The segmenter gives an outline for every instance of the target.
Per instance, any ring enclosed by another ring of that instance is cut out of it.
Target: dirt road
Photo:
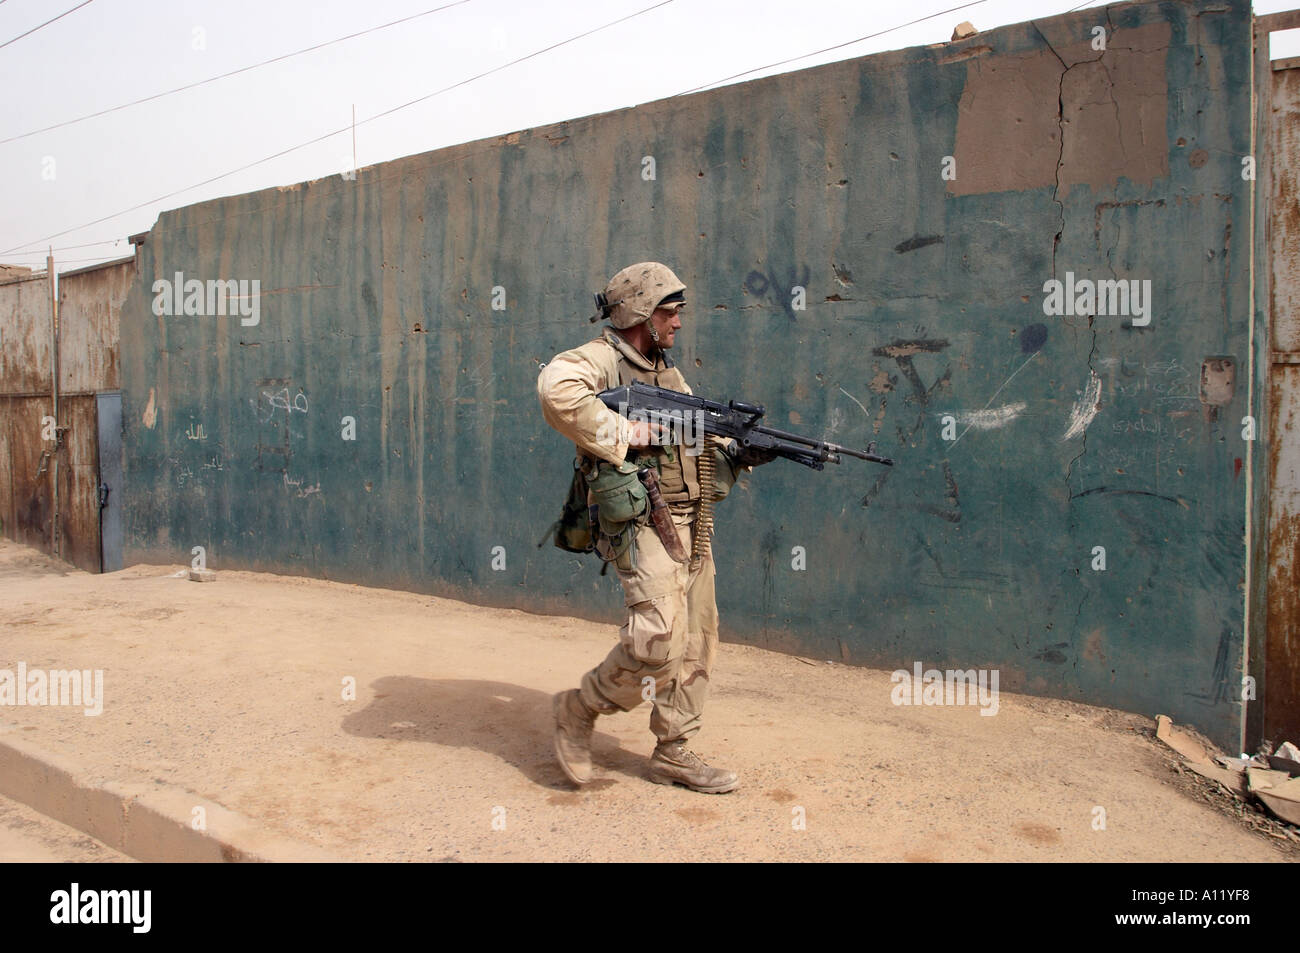
[[[598,721],[596,782],[579,792],[570,789],[552,759],[550,697],[602,657],[616,635],[613,626],[478,607],[414,594],[263,574],[219,572],[216,583],[191,583],[177,567],[138,566],[101,577],[83,573],[0,539],[0,668],[103,670],[103,714],[86,716],[80,707],[0,706],[0,725],[44,748],[73,756],[106,779],[155,778],[206,796],[281,833],[358,860],[489,860],[1272,861],[1296,856],[1178,790],[1167,754],[1146,736],[1149,717],[1001,693],[996,717],[981,716],[979,707],[895,707],[889,673],[816,663],[744,646],[722,646],[706,726],[694,746],[703,756],[740,772],[743,787],[732,795],[710,796],[649,784],[642,771],[653,744],[646,708]]]

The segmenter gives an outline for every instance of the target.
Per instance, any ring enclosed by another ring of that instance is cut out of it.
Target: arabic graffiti
[[[792,290],[797,287],[806,289],[810,279],[810,268],[805,263],[800,274],[792,269],[788,283],[783,283],[771,266],[766,275],[756,270],[749,273],[744,282],[745,290],[760,300],[767,300],[781,306],[792,323],[796,320]]]
[[[321,490],[319,481],[313,485],[303,486],[303,480],[291,478],[286,471],[283,475],[283,481],[287,491],[295,491],[294,494],[297,498],[304,498],[314,494],[319,494]]]
[[[289,388],[285,386],[278,391],[261,391],[261,398],[266,401],[267,409],[266,417],[262,417],[262,405],[259,400],[256,410],[262,423],[269,423],[275,416],[277,411],[283,410],[286,416],[291,417],[294,412],[306,414],[309,409],[309,402],[306,394],[299,388],[298,393],[290,399]]]

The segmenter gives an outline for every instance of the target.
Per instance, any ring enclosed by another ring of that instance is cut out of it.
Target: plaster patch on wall
[[[156,424],[157,415],[156,402],[156,388],[150,388],[148,401],[142,416],[142,421],[145,427],[152,430]]]
[[[1116,185],[1121,177],[1145,186],[1168,175],[1166,50],[1170,42],[1170,24],[1158,22],[1131,29],[1112,31],[1104,54],[1091,49],[1088,38],[1057,48],[966,61],[967,79],[959,105],[955,146],[956,178],[945,183],[950,195],[966,195],[1082,184],[1102,189]]]

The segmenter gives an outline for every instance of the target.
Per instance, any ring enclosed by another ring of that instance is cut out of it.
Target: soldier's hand
[[[771,451],[754,448],[739,448],[735,458],[740,465],[753,467],[771,462],[777,458],[777,454]]]
[[[645,421],[629,422],[627,434],[629,449],[645,449],[655,443],[655,436],[663,432],[663,428],[661,424]]]

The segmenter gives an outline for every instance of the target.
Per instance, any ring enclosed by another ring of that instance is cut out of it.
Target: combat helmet
[[[602,293],[595,296],[599,312],[591,318],[592,323],[605,317],[615,329],[626,329],[646,321],[661,302],[670,297],[679,302],[685,300],[682,294],[686,287],[666,265],[656,262],[641,262],[624,268],[612,277]]]

